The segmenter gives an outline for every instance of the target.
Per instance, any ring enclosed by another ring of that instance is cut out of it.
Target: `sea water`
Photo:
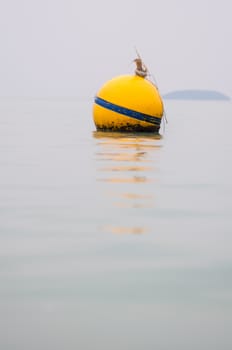
[[[86,350],[98,349],[105,350],[170,350],[232,349],[232,297],[232,165],[231,161],[232,147],[232,102],[164,101],[168,122],[162,124],[160,134],[129,134],[96,132],[92,117],[92,99],[2,99],[0,101],[0,333],[0,349],[5,350],[75,349]]]

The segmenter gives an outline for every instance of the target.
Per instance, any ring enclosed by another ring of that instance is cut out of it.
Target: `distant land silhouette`
[[[173,91],[163,95],[163,98],[166,99],[185,100],[230,100],[230,97],[220,92],[212,90],[202,90],[195,89],[191,90],[181,90]]]

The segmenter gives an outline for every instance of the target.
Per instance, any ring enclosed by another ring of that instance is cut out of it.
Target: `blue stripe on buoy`
[[[161,118],[160,118],[135,111],[109,102],[103,99],[96,96],[95,99],[95,103],[105,108],[129,117],[131,117],[135,119],[151,123],[156,125],[160,125],[161,121]]]

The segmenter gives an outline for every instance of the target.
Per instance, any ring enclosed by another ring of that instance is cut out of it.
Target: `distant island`
[[[195,89],[197,90],[181,90],[173,91],[163,95],[163,98],[166,99],[185,100],[226,100],[230,100],[230,97],[220,92],[219,92],[212,90],[199,90]]]

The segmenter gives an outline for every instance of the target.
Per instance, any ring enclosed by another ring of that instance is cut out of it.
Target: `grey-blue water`
[[[96,133],[91,114],[92,101],[69,99],[0,99],[0,349],[5,350],[110,350],[207,350],[231,350],[232,346],[232,166],[232,106],[231,102],[197,102],[165,101],[168,120],[166,127],[161,129],[162,136],[100,133]]]

